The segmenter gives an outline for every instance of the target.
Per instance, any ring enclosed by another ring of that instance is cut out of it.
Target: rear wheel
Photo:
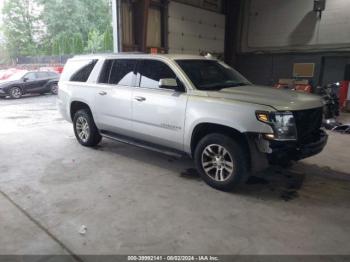
[[[13,87],[9,90],[9,94],[11,98],[16,99],[20,98],[22,96],[22,92],[21,88],[17,87]]]
[[[228,136],[221,134],[209,134],[202,139],[198,144],[195,151],[195,164],[205,182],[212,187],[220,190],[227,191],[233,190],[238,185],[242,182],[244,182],[247,175],[247,160],[244,151],[238,143]]]
[[[79,143],[84,146],[91,147],[96,146],[100,142],[102,138],[98,131],[91,114],[88,109],[83,109],[78,111],[77,111],[74,116],[73,122],[74,130],[75,135]]]
[[[51,93],[55,95],[59,94],[58,93],[58,84],[57,83],[53,83],[52,85],[51,83],[50,89]]]

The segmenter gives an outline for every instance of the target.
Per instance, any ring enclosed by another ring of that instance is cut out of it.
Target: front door
[[[135,82],[135,68],[136,60],[128,59],[112,59],[110,60],[106,60],[101,73],[96,89],[95,114],[95,120],[96,124],[100,130],[106,131],[122,135],[128,135],[133,126],[131,121],[132,115],[131,109],[132,105],[132,98],[133,86]]]
[[[139,62],[137,77],[138,87],[134,89],[133,96],[133,126],[134,136],[142,140],[155,144],[172,148],[183,151],[183,138],[185,115],[187,100],[187,96],[186,92],[179,92],[175,90],[166,89],[159,87],[159,79],[177,78],[174,72],[168,65],[161,61],[155,60],[144,60]]]

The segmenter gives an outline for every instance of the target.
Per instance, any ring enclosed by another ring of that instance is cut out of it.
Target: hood
[[[279,111],[288,111],[303,110],[313,108],[322,107],[323,103],[322,98],[318,96],[290,90],[282,90],[270,87],[249,85],[250,86],[242,86],[223,89],[219,91],[208,92],[208,96],[211,97],[229,99],[245,102],[263,105],[270,106],[274,108]]]

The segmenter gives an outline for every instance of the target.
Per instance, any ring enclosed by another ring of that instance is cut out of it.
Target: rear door
[[[26,92],[30,92],[34,91],[37,86],[37,77],[35,73],[36,72],[29,72],[23,77],[24,83],[23,82],[24,91]]]
[[[133,98],[133,130],[137,138],[155,144],[183,151],[183,138],[185,115],[187,101],[188,97],[186,92],[180,92],[173,89],[166,89],[159,87],[159,80],[172,78],[178,79],[173,70],[165,62],[158,60],[141,60],[137,70],[137,81],[139,87],[134,89]]]
[[[98,80],[98,90],[95,101],[96,117],[95,121],[102,131],[115,133],[121,135],[129,135],[132,127],[131,116],[132,118],[131,110],[132,86],[134,86],[136,74],[135,73],[136,60],[130,59],[110,59],[105,61],[105,62]]]
[[[31,91],[38,91],[36,92],[44,91],[44,89],[49,79],[49,76],[47,72],[36,72],[36,83],[34,89]]]

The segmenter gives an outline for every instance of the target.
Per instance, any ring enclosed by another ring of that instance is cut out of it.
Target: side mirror
[[[159,87],[162,88],[167,89],[171,89],[176,91],[183,92],[185,91],[183,86],[181,85],[183,84],[178,84],[177,80],[173,78],[166,78],[164,79],[160,79],[159,82]]]
[[[24,82],[27,82],[28,80],[27,76],[26,78],[25,76],[23,79]]]

